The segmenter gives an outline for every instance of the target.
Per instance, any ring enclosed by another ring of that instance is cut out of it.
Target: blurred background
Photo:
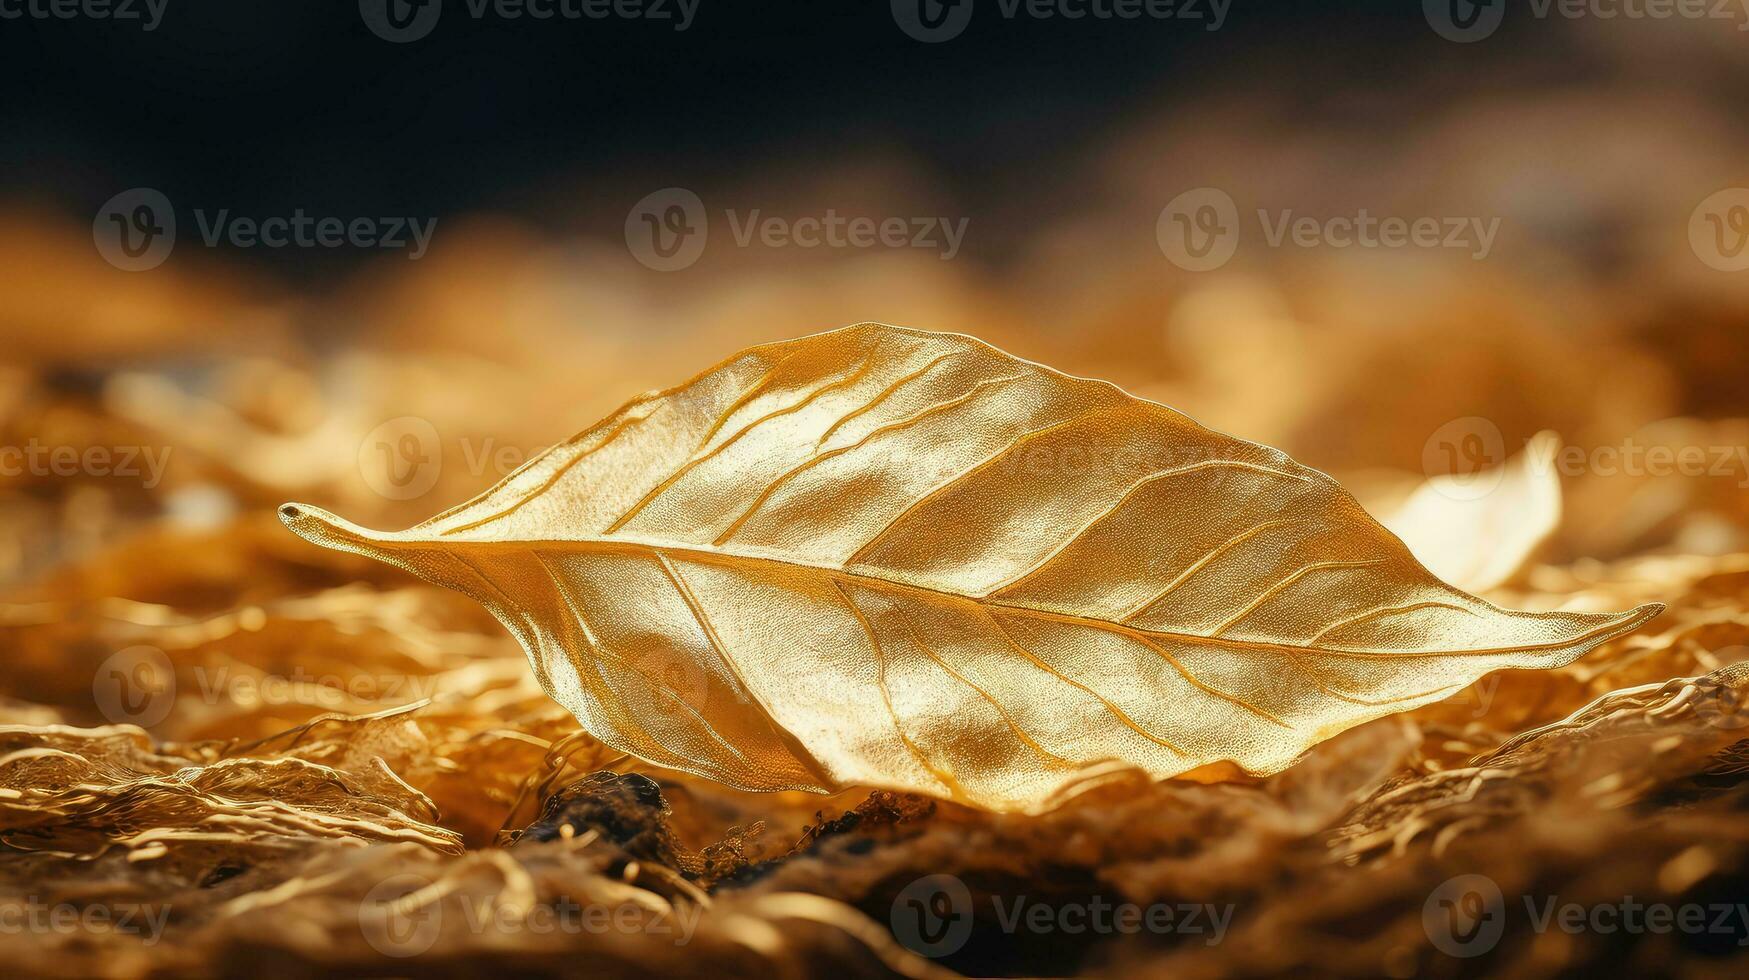
[[[1074,373],[1103,377],[1367,488],[1500,463],[1545,428],[1587,452],[1661,444],[1702,447],[1709,473],[1601,472],[1592,455],[1562,471],[1571,511],[1554,556],[1603,558],[1667,546],[1714,553],[1743,547],[1742,383],[1749,312],[1748,13],[1739,5],[1643,9],[1611,3],[1542,7],[1461,0],[1326,3],[1103,0],[729,4],[705,1],[242,5],[200,0],[60,5],[18,0],[0,17],[0,277],[0,357],[0,578],[14,582],[155,522],[208,527],[297,497],[379,526],[403,527],[462,500],[644,389],[676,383],[744,346],[870,319],[971,334]]]
[[[770,976],[785,958],[837,976],[880,975],[867,950],[908,879],[944,870],[1024,888],[1243,901],[1249,938],[1217,948],[1187,942],[1171,977],[1290,970],[1407,976],[1438,959],[1421,915],[1432,883],[1484,870],[1511,888],[1570,865],[1603,896],[1683,895],[1697,880],[1742,895],[1741,792],[1708,811],[1688,784],[1639,824],[1622,786],[1655,763],[1685,780],[1741,722],[1741,707],[1685,725],[1642,690],[1749,658],[1749,0],[1325,0],[860,0],[364,0],[325,4],[160,0],[0,0],[0,650],[0,892],[88,905],[150,897],[176,905],[175,942],[38,931],[7,949],[25,972],[186,975],[221,962],[303,976],[385,952],[361,916],[425,880],[526,909],[529,873],[551,894],[678,902],[769,859],[789,864],[721,891],[696,947],[612,935],[550,950],[564,968]],[[1615,610],[1654,600],[1672,605],[1652,626],[1564,670],[1496,675],[1448,702],[1359,730],[1243,793],[1172,782],[1126,792],[1039,824],[947,810],[929,821],[888,796],[743,793],[616,757],[539,689],[516,642],[473,601],[368,560],[308,546],[274,518],[280,502],[306,500],[368,527],[402,529],[464,501],[645,390],[677,384],[745,347],[869,320],[968,334],[1074,374],[1101,377],[1333,474],[1445,579],[1510,607]],[[1437,776],[1624,689],[1651,721],[1603,752],[1543,741],[1566,769],[1509,807],[1471,790],[1440,819],[1368,817],[1341,867],[1323,862],[1328,830],[1385,781]],[[1150,963],[1158,948],[1048,935],[974,946],[951,964],[974,974],[1073,972],[1085,956]],[[665,850],[628,859],[594,830],[544,850],[486,846],[553,834],[578,802],[624,814]],[[1668,972],[1676,958],[1658,945],[1572,944],[1553,932],[1523,945],[1547,973],[1585,961]],[[759,891],[804,890],[861,909],[828,930],[757,905]],[[858,820],[902,831],[899,845],[845,844]],[[1438,830],[1426,866],[1395,861],[1408,840]],[[605,767],[650,772],[660,794],[637,782],[589,781]],[[1455,829],[1488,825],[1466,857]],[[1719,766],[1742,777],[1743,742]]]

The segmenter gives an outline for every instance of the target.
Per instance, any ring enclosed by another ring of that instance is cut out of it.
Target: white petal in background
[[[1554,464],[1562,442],[1556,433],[1544,431],[1529,441],[1524,452],[1506,461],[1494,474],[1485,473],[1459,480],[1446,476],[1431,477],[1399,504],[1374,509],[1381,523],[1399,537],[1428,569],[1444,581],[1470,592],[1483,592],[1508,582],[1558,528],[1562,512],[1561,483]]]

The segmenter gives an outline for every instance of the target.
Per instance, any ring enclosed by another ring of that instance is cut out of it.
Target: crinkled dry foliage
[[[1043,815],[998,814],[887,792],[749,794],[624,759],[587,736],[536,684],[516,643],[469,600],[353,557],[306,547],[256,512],[205,524],[154,526],[18,584],[0,613],[8,658],[0,744],[0,890],[15,922],[35,908],[107,910],[111,927],[8,930],[0,940],[13,967],[49,974],[320,973],[334,969],[458,974],[489,968],[623,975],[741,975],[1121,972],[1165,977],[1290,970],[1331,973],[1451,974],[1483,967],[1531,976],[1584,965],[1728,971],[1741,934],[1626,936],[1512,929],[1485,959],[1452,960],[1430,944],[1422,910],[1432,888],[1458,874],[1485,874],[1510,895],[1556,894],[1569,901],[1723,901],[1745,893],[1749,666],[1749,557],[1660,554],[1615,562],[1526,566],[1490,597],[1506,605],[1599,612],[1662,599],[1666,614],[1559,670],[1497,672],[1447,700],[1365,725],[1315,748],[1276,777],[1216,783],[1113,781]],[[1095,901],[1231,905],[1227,933],[1143,935],[1010,931],[981,911],[964,946],[938,961],[915,955],[891,937],[890,916],[907,885],[933,873],[958,876],[980,910],[1017,897],[1062,908]],[[540,929],[541,916],[575,905],[615,917],[599,928]]]
[[[94,975],[561,972],[605,976],[1264,973],[1545,976],[1584,968],[1740,975],[1742,923],[1708,934],[1533,930],[1522,898],[1713,904],[1749,894],[1749,717],[1749,510],[1742,397],[1749,306],[1739,284],[1675,253],[1612,255],[1600,280],[1567,260],[1477,263],[1397,255],[1384,270],[1309,252],[1264,277],[1166,281],[1159,259],[1062,261],[1129,234],[1137,200],[1156,200],[1159,165],[1219,133],[1250,182],[1280,176],[1309,213],[1378,175],[1351,165],[1370,154],[1407,174],[1417,152],[1450,161],[1450,141],[1497,147],[1498,119],[1456,109],[1419,144],[1402,133],[1331,156],[1310,143],[1282,157],[1278,118],[1190,117],[1113,152],[1070,222],[1022,243],[1014,275],[984,278],[978,264],[808,255],[806,268],[745,264],[646,294],[615,281],[619,251],[577,252],[515,227],[458,224],[446,250],[319,298],[287,299],[216,269],[128,279],[96,261],[85,230],[0,222],[0,252],[29,273],[0,314],[12,363],[0,368],[0,446],[170,451],[162,478],[37,468],[0,479],[0,959],[13,974]],[[1664,614],[1557,670],[1495,672],[1444,700],[1345,731],[1274,776],[1212,782],[1115,780],[1042,815],[1000,814],[888,792],[752,794],[621,758],[541,691],[516,643],[476,602],[362,557],[318,549],[288,533],[271,512],[283,500],[306,500],[372,527],[405,527],[480,491],[639,390],[676,380],[722,353],[846,320],[846,311],[947,328],[996,329],[987,340],[1078,374],[1103,377],[1332,473],[1382,520],[1414,520],[1464,583],[1504,608],[1595,614],[1665,602]],[[1624,125],[1684,146],[1685,106],[1606,99],[1523,109],[1537,146],[1571,158],[1523,196],[1604,194],[1561,177],[1575,168],[1616,168],[1623,218],[1694,205],[1645,185],[1640,160],[1615,153]],[[1225,934],[1004,930],[989,900],[1069,908],[1121,902],[1230,905]],[[1474,506],[1448,508],[1420,487],[1428,438],[1447,420],[1482,414],[1498,427],[1514,470]],[[1423,910],[1444,881],[1463,874],[1493,879],[1512,913],[1497,947],[1465,961],[1436,948]],[[935,960],[905,950],[891,928],[908,886],[937,873],[959,877],[976,903],[964,946]],[[1558,466],[1559,508],[1521,449],[1550,427],[1572,448],[1705,449],[1704,471]],[[1433,182],[1397,180],[1401,209],[1441,214]],[[534,928],[575,905],[596,928]],[[1499,170],[1452,163],[1471,184],[1495,186]],[[1595,247],[1590,231],[1556,251]],[[752,196],[788,201],[780,184]]]

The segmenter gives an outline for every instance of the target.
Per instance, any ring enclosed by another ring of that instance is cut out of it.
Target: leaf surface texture
[[[1011,356],[970,337],[864,324],[744,351],[678,387],[640,397],[467,503],[400,533],[371,532],[304,504],[282,507],[282,519],[312,542],[377,557],[478,599],[520,639],[544,688],[605,743],[649,761],[749,789],[830,791],[861,784],[925,793],[997,810],[1043,810],[1101,774],[1132,767],[1163,778],[1229,762],[1255,774],[1283,770],[1311,745],[1357,724],[1445,697],[1494,669],[1557,667],[1656,614],[1656,605],[1618,614],[1507,612],[1439,581],[1332,480],[1275,450],[1212,431],[1167,407]]]

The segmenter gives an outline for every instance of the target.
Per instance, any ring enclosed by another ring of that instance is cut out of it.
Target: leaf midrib
[[[1356,650],[1202,635],[1188,632],[1146,629],[1097,617],[1061,612],[1024,604],[986,599],[910,581],[859,572],[842,567],[790,556],[777,556],[630,537],[594,538],[485,540],[448,538],[429,542],[442,548],[466,548],[487,551],[515,550],[632,551],[691,556],[705,562],[732,566],[737,563],[764,564],[821,572],[877,589],[897,589],[939,597],[955,603],[971,604],[1118,634],[1181,641],[1194,645],[1296,654],[1307,653],[1351,658],[1384,660],[1450,656],[1494,656],[1520,652],[1561,649],[1584,645],[1602,634],[1629,629],[1656,614],[1657,609],[1643,605],[1618,618],[1570,639],[1492,648],[1398,652]],[[385,536],[376,543],[417,544],[422,540]]]

